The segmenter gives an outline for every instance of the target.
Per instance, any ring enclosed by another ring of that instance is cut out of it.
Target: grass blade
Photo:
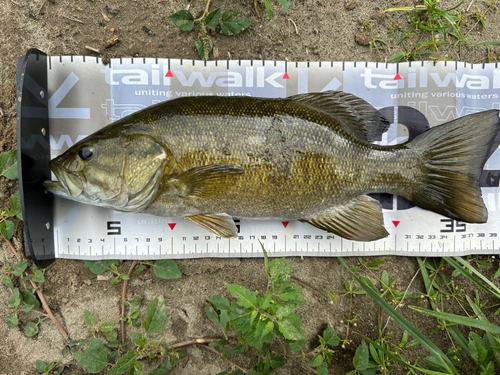
[[[428,274],[427,269],[425,266],[425,262],[421,260],[421,259],[417,257],[417,259],[423,279],[426,290],[427,295],[430,296],[434,294],[434,292],[435,292]],[[435,311],[436,308],[435,303],[430,297],[429,300],[432,307]]]
[[[365,340],[373,345],[374,347],[383,352],[389,357],[406,367],[419,372],[430,375],[449,375],[449,373],[444,373],[426,369],[416,366],[406,362],[402,359],[386,349],[384,347],[364,336],[356,333],[356,335],[360,336],[361,337]]]
[[[373,285],[368,279],[357,277],[348,267],[342,257],[338,257],[340,261],[344,266],[353,276],[357,281],[376,303],[398,324],[420,343],[424,347],[428,350],[430,354],[440,361],[443,367],[448,369],[451,374],[459,374],[452,362],[436,345],[410,324],[403,316],[398,313],[382,298],[379,295],[371,286]]]
[[[442,258],[454,267],[454,268],[471,281],[479,287],[487,292],[500,299],[500,289],[496,286],[473,267],[469,263],[463,259],[459,257],[454,257],[455,260],[446,257]],[[489,286],[492,288],[490,289],[488,288],[473,276],[466,272],[458,263],[459,263],[476,275]]]
[[[463,325],[480,329],[489,332],[500,334],[500,327],[496,325],[483,321],[475,319],[454,314],[434,311],[422,308],[415,306],[408,306],[412,309],[419,312],[441,319]]]

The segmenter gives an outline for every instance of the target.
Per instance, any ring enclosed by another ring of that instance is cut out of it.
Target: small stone
[[[360,0],[352,0],[346,5],[346,9],[349,10],[349,11],[354,9],[360,5]]]
[[[356,42],[361,45],[366,46],[368,46],[369,45],[371,41],[371,37],[369,33],[368,32],[360,31],[356,33],[355,38]]]

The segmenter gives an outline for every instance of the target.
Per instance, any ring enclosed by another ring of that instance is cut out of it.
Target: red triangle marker
[[[400,73],[397,73],[393,80],[402,80],[402,77],[398,74]]]
[[[171,229],[172,230],[175,228],[176,224],[177,223],[168,223],[168,225]]]
[[[281,78],[286,79],[290,79],[290,78],[287,72],[285,72],[284,76]]]
[[[396,228],[400,223],[400,221],[392,221],[393,224]]]
[[[166,77],[174,77],[173,73],[169,70],[168,71],[165,76]]]
[[[290,222],[282,222],[282,223],[285,229],[286,227],[287,229],[287,227],[289,223]]]

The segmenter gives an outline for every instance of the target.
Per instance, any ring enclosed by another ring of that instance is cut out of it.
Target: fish
[[[106,126],[75,144],[48,164],[58,181],[44,181],[45,190],[58,196],[75,201],[121,211],[168,217],[183,218],[225,238],[236,238],[238,230],[232,218],[299,220],[346,239],[358,241],[374,241],[388,236],[380,203],[367,194],[388,193],[403,197],[419,207],[455,219],[471,223],[485,223],[488,217],[478,180],[494,140],[499,131],[499,110],[489,110],[465,116],[432,128],[406,143],[388,146],[373,144],[391,124],[375,108],[363,99],[342,91],[326,91],[274,99],[250,97],[186,97],[169,100],[143,109]]]

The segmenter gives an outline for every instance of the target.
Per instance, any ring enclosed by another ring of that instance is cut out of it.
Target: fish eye
[[[86,146],[84,147],[83,147],[79,150],[78,154],[81,159],[81,160],[86,161],[90,160],[93,156],[94,150],[92,147]]]

